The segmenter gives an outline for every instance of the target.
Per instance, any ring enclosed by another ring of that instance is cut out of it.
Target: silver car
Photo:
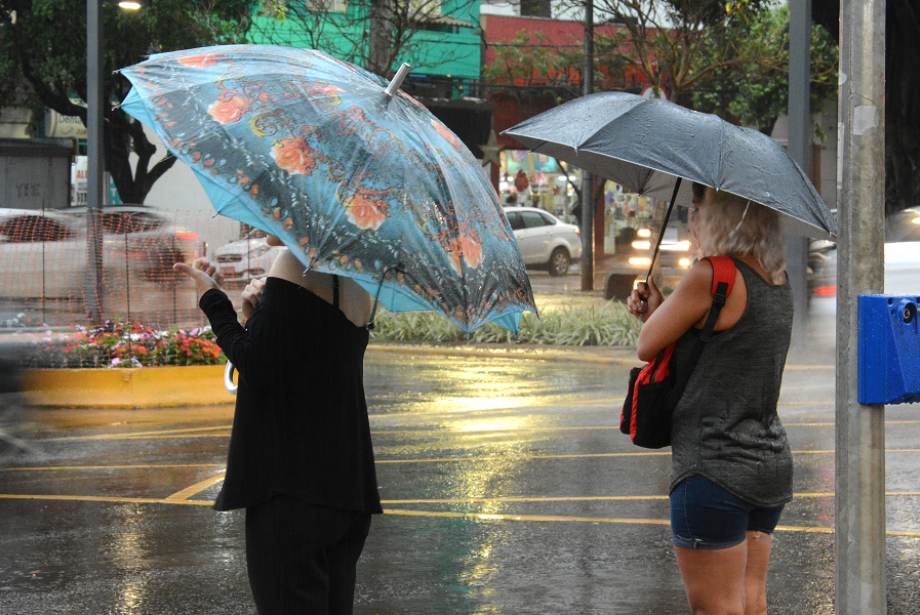
[[[563,222],[551,214],[541,209],[528,207],[510,207],[504,209],[525,264],[529,266],[546,267],[552,276],[563,276],[568,272],[571,262],[580,258],[582,249],[580,231],[577,226]]]
[[[1,298],[70,298],[82,296],[87,272],[87,211],[84,207],[60,210],[36,210],[0,209],[0,259],[7,274],[0,293]],[[199,235],[176,227],[169,214],[148,207],[134,205],[105,207],[101,213],[102,231],[103,277],[107,293],[121,292],[129,284],[175,283],[176,275],[172,268],[173,263],[180,261],[191,263],[200,253]]]
[[[274,260],[284,249],[283,247],[272,247],[267,244],[266,233],[257,229],[252,229],[245,238],[221,246],[214,251],[215,256],[220,272],[224,277],[224,286],[230,288],[241,288],[247,284],[253,279],[264,277],[269,271]]]

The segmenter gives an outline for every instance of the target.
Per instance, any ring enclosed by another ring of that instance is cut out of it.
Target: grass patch
[[[392,313],[380,308],[371,337],[372,341],[391,341],[425,343],[450,343],[468,341],[472,343],[515,343],[545,345],[588,346],[636,346],[641,325],[638,320],[627,312],[623,304],[612,301],[600,306],[594,305],[579,307],[569,305],[541,310],[540,318],[531,313],[524,313],[517,335],[495,324],[489,324],[479,328],[468,335],[439,315],[429,312],[412,312]]]

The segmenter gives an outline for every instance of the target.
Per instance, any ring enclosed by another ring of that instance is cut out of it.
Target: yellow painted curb
[[[226,391],[223,382],[224,365],[163,367],[127,369],[63,369],[23,370],[23,385],[31,405],[61,407],[122,408],[140,408],[233,403],[236,398]]]

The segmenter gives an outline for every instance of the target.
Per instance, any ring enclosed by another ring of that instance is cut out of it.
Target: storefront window
[[[576,186],[580,191],[582,178],[580,170],[558,162],[551,157],[522,150],[506,150],[501,153],[502,161],[500,180],[500,200],[504,206],[532,206],[545,210],[570,223],[578,224],[577,214],[580,210]],[[635,252],[634,241],[656,241],[649,229],[657,229],[654,220],[657,212],[658,218],[663,218],[662,209],[667,205],[660,201],[629,192],[616,182],[607,181],[604,188],[604,255],[611,255]],[[673,216],[669,225],[672,229],[671,234],[682,239],[686,232],[678,214]]]

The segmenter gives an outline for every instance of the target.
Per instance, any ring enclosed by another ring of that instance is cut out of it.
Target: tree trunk
[[[888,0],[886,8],[886,64],[885,133],[886,215],[920,203],[920,39],[916,36],[920,28],[920,0]],[[828,30],[839,43],[840,0],[813,3],[813,20]]]
[[[391,0],[371,0],[371,8],[368,61],[367,69],[371,72],[389,79],[392,75],[392,40],[391,35],[392,23],[392,11]]]

